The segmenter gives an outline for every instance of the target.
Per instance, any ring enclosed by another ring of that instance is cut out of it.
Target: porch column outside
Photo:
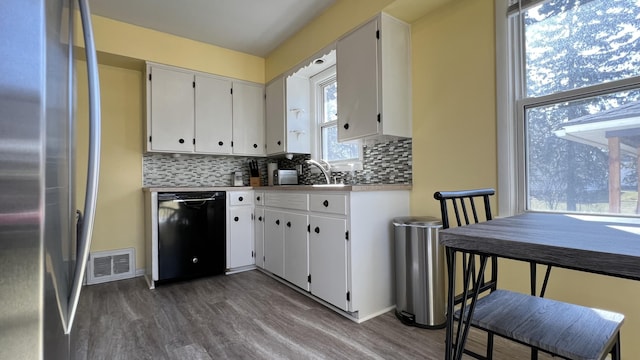
[[[636,168],[638,179],[637,184],[638,190],[637,188],[638,192],[637,198],[638,197],[637,201],[636,214],[640,214],[640,146],[638,146],[637,151],[637,155],[636,159],[637,161]]]
[[[620,194],[621,196],[620,161],[620,141],[619,137],[608,137],[609,171],[609,213],[620,213],[621,203]]]

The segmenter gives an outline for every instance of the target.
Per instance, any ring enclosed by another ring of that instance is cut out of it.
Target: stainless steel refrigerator
[[[0,359],[69,359],[72,327],[87,262],[97,197],[100,142],[100,112],[97,64],[86,0],[6,0],[0,2]],[[85,188],[85,184],[75,184],[75,136],[89,136],[89,162],[77,168],[87,169],[86,200],[82,211],[76,211],[75,186]],[[74,14],[79,9],[81,22],[75,31],[83,31],[86,52],[89,84],[76,84],[74,74]],[[90,134],[76,134],[75,91],[81,86],[88,88],[90,100]]]

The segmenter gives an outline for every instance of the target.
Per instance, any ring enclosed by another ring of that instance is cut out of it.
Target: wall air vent
[[[87,268],[87,283],[88,285],[131,278],[135,276],[135,248],[123,249],[90,253]]]

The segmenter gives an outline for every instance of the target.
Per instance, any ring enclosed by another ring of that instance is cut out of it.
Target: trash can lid
[[[438,226],[442,225],[441,220],[437,218],[433,217],[425,216],[409,216],[405,217],[397,217],[393,219],[393,226],[402,226],[423,227],[431,227]]]

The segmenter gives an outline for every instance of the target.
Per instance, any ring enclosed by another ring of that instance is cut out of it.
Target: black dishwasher
[[[186,192],[158,193],[158,272],[159,282],[213,275],[223,274],[226,266],[226,192]]]

